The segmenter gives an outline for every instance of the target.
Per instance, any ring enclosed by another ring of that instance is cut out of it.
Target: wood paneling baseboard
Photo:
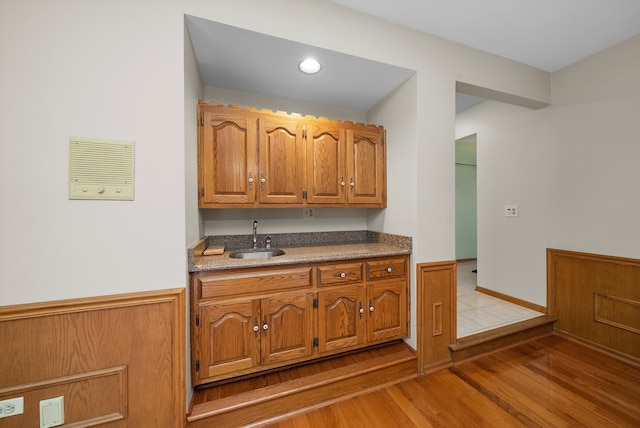
[[[556,329],[569,335],[599,346],[640,359],[640,260],[552,249],[547,249],[547,260],[548,305],[551,313],[557,315]]]
[[[183,427],[185,423],[186,405],[185,374],[185,288],[157,291],[0,307],[0,342],[2,346],[0,357],[0,400],[24,396],[24,413],[2,419],[2,428],[39,426],[39,401],[45,399],[64,395],[64,427],[82,427],[108,423],[112,427]]]
[[[476,285],[475,290],[479,292],[517,305],[539,312],[547,314],[547,308],[512,296],[510,296],[493,290],[487,289]]]
[[[443,262],[421,263],[417,265],[417,308],[418,356],[419,372],[422,373],[451,364],[451,353],[448,345],[456,343],[457,327],[457,314],[456,310],[457,292],[457,261],[445,261]]]

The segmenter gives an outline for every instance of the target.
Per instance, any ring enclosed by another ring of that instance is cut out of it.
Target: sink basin
[[[244,259],[259,258],[267,258],[279,256],[286,254],[283,250],[275,248],[268,249],[266,248],[258,248],[256,249],[246,249],[233,251],[229,255],[230,258]]]

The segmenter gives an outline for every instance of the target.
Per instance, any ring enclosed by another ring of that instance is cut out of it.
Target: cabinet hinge
[[[200,116],[200,125],[201,127],[205,125],[204,124],[203,116]]]
[[[199,360],[196,360],[195,363],[195,371],[199,371],[200,369],[200,364]]]
[[[200,190],[200,196],[203,197],[204,197],[205,193],[204,187],[201,187]]]
[[[307,132],[306,127],[304,130],[303,128],[302,135],[303,139],[306,139],[307,137]]]
[[[313,340],[313,347],[318,347],[319,345],[319,339],[318,337],[314,337]]]
[[[313,308],[318,308],[318,299],[316,298],[317,299],[313,299]]]
[[[199,326],[200,322],[200,318],[198,313],[195,317],[195,325],[198,326]]]
[[[307,199],[307,190],[303,190],[302,193],[302,197],[303,199]]]

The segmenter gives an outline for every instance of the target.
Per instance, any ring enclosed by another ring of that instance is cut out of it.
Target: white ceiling
[[[552,72],[640,33],[640,0],[329,0],[335,3],[349,7],[394,23],[422,31]],[[186,20],[205,85],[366,111],[410,77],[414,71],[254,32],[187,15]],[[297,69],[297,65],[305,56],[316,56],[324,66],[318,75],[305,75]],[[457,111],[461,110],[484,100],[463,95],[457,97]]]
[[[187,25],[205,85],[261,94],[328,105],[333,105],[363,111],[367,110],[413,75],[414,71],[329,50],[253,32],[191,16],[186,16]],[[308,56],[318,59],[322,66],[321,71],[314,75],[303,74],[298,68],[298,63]]]

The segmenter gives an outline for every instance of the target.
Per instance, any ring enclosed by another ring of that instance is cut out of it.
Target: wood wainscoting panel
[[[556,329],[575,337],[605,348],[636,358],[640,358],[640,260],[552,249],[547,249],[547,261],[548,289],[554,293],[548,301],[558,318]]]
[[[64,427],[85,427],[109,423],[109,427],[184,427],[186,408],[185,371],[185,288],[110,296],[0,307],[0,400],[24,396],[24,413],[2,419],[2,428],[39,426],[39,401],[48,398],[64,396]]]
[[[419,372],[423,373],[451,364],[451,352],[448,346],[456,342],[457,318],[456,308],[457,280],[456,273],[457,265],[456,261],[422,263],[417,265],[417,276],[418,356]]]

